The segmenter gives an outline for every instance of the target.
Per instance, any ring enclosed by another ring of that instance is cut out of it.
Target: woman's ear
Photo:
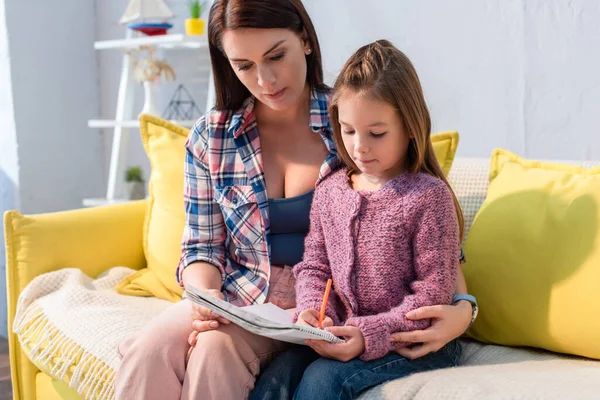
[[[304,29],[301,35],[301,38],[304,51],[306,55],[310,54],[312,51],[312,49],[310,41],[308,38],[308,35],[305,29]]]

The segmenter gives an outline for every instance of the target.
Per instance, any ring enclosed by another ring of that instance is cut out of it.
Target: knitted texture
[[[392,332],[426,329],[431,324],[429,320],[411,321],[404,316],[407,312],[422,306],[449,303],[453,295],[460,255],[458,222],[451,193],[444,182],[426,173],[405,173],[385,184],[378,191],[355,191],[350,187],[346,169],[341,169],[324,180],[316,189],[311,210],[311,227],[306,239],[303,261],[293,268],[296,279],[297,308],[296,317],[304,309],[319,309],[327,279],[331,277],[334,283],[326,313],[338,325],[349,325],[361,328],[365,341],[365,351],[360,358],[364,360],[378,359],[400,344],[390,342]]]

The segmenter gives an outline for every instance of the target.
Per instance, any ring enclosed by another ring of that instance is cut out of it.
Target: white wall
[[[600,0],[435,0],[413,1],[381,0],[303,0],[319,33],[327,76],[335,76],[347,58],[360,46],[381,38],[389,39],[412,59],[421,78],[433,118],[435,131],[458,130],[462,135],[458,150],[458,156],[489,156],[494,147],[504,147],[528,157],[554,159],[600,159],[600,22]]]
[[[18,165],[17,142],[15,129],[14,112],[12,100],[12,92],[10,62],[8,47],[5,6],[4,1],[0,0],[0,119],[0,217],[7,211],[17,208],[19,175]],[[0,298],[5,297],[6,289],[6,279],[5,256],[4,237],[3,233],[0,237]],[[6,302],[0,301],[0,335],[6,337],[7,327],[7,317]]]
[[[87,128],[87,120],[97,114],[99,109],[96,60],[93,45],[95,34],[95,9],[92,1],[64,0],[57,2],[36,2],[35,6],[29,2],[0,0],[0,130],[0,211],[16,208],[24,214],[50,212],[82,207],[82,198],[104,195],[103,169],[103,145],[100,134]],[[6,305],[4,285],[5,268],[4,247],[2,242],[0,290],[0,335],[6,335]]]
[[[346,59],[360,46],[381,38],[389,39],[409,56],[419,72],[432,114],[435,131],[458,130],[461,135],[458,156],[489,156],[494,147],[504,147],[528,157],[551,159],[600,159],[600,73],[600,0],[435,0],[411,1],[385,0],[303,0],[318,30],[323,53],[327,80],[331,84]],[[119,64],[118,56],[102,55],[100,71],[103,117],[114,115]],[[113,27],[124,7],[120,0],[99,1],[98,38],[122,38],[123,32]],[[131,143],[129,158],[141,164],[145,159],[140,143]],[[185,14],[184,0],[166,1],[180,15]]]
[[[99,106],[98,97],[96,60],[93,48],[95,16],[93,1],[63,0],[59,2],[36,2],[35,6],[23,1],[5,1],[11,65],[14,112],[19,149],[20,185],[20,211],[27,213],[47,212],[81,207],[83,198],[102,195],[103,162],[101,156],[103,149],[99,134],[87,128],[87,119],[96,114]]]

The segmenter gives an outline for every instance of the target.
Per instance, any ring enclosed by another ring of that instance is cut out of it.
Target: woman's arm
[[[458,272],[457,276],[455,292],[457,294],[468,294],[466,281],[463,273],[462,268],[458,268]]]
[[[225,249],[224,245],[227,234],[220,206],[214,200],[214,190],[208,167],[207,149],[208,145],[205,117],[202,117],[192,129],[186,143],[186,155],[184,171],[184,202],[186,219],[182,241],[182,255],[177,270],[177,281],[183,288],[186,283],[203,288],[221,290],[225,264]],[[193,265],[193,270],[186,274],[184,279],[184,271]],[[213,271],[209,271],[212,266]]]
[[[182,275],[182,280],[185,285],[191,285],[203,291],[214,289],[215,290],[221,290],[222,281],[220,272],[214,265],[204,262],[193,262],[184,269]]]
[[[406,314],[407,319],[418,320],[427,319],[432,321],[431,326],[424,330],[418,330],[407,332],[397,332],[392,335],[392,340],[399,342],[417,343],[417,346],[396,348],[395,351],[402,356],[411,359],[415,359],[439,350],[448,343],[463,334],[468,328],[472,318],[473,310],[471,303],[465,300],[461,300],[453,305],[438,305],[421,307],[411,311]],[[467,285],[461,268],[459,267],[457,277],[456,286],[455,290],[457,294],[468,294]]]
[[[186,143],[186,155],[184,171],[184,201],[186,220],[182,241],[182,254],[177,270],[177,281],[183,287],[190,285],[202,290],[218,298],[225,298],[221,292],[224,272],[225,258],[225,252],[224,243],[227,235],[220,207],[213,199],[213,186],[208,168],[207,152],[208,144],[207,139],[206,120],[203,116],[192,129]],[[229,324],[228,320],[221,318],[206,308],[193,303],[192,308],[192,326],[195,330],[188,339],[190,345],[195,344],[197,333],[218,328],[220,323]]]

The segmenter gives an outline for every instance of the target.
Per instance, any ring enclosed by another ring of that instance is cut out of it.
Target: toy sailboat
[[[120,24],[127,24],[128,28],[138,31],[150,36],[166,34],[167,30],[171,28],[172,24],[165,22],[175,16],[163,0],[130,0],[125,12],[119,21]]]

